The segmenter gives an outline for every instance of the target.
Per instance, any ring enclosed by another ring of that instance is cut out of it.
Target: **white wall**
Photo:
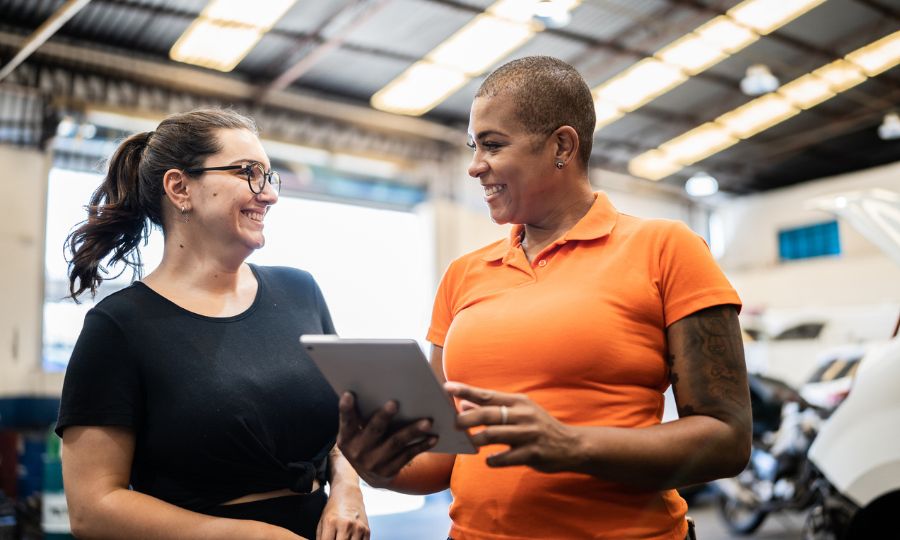
[[[0,300],[3,306],[0,310],[0,397],[13,396],[54,394],[62,384],[60,374],[44,375],[40,366],[44,270],[43,265],[46,189],[51,158],[45,153],[0,145],[0,170],[4,171],[0,184],[0,251],[3,261],[0,267]]]
[[[828,213],[804,209],[805,202],[812,198],[853,190],[883,188],[900,191],[900,162],[846,175],[833,177],[730,201],[715,211],[714,221],[720,223],[723,242],[720,263],[748,307],[783,308],[900,303],[900,268],[874,245],[840,220],[839,225],[842,254],[838,257],[821,258],[781,263],[778,259],[777,233],[779,229],[801,226],[835,219]]]

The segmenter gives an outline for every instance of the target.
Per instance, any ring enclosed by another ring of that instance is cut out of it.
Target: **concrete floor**
[[[731,540],[735,539],[750,540],[802,540],[801,533],[806,514],[794,512],[784,512],[770,515],[752,535],[742,536],[730,534],[719,516],[715,503],[712,499],[701,498],[692,504],[688,513],[695,521],[698,540]]]

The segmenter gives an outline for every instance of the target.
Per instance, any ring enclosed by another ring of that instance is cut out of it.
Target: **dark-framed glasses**
[[[240,171],[241,175],[245,176],[252,194],[260,194],[265,188],[266,182],[272,186],[276,193],[280,193],[281,181],[279,173],[273,170],[267,171],[261,163],[250,163],[248,164],[214,167],[194,168],[184,169],[184,172],[190,174],[198,174],[209,171],[227,171],[231,170]]]

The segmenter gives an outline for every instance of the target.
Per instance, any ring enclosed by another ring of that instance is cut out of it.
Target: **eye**
[[[466,142],[466,146],[474,150],[476,147],[474,141],[470,140]]]

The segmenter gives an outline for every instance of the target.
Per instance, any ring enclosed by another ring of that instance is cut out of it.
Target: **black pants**
[[[286,496],[245,503],[219,506],[205,512],[206,514],[218,517],[261,521],[285,528],[305,538],[314,539],[316,535],[316,529],[327,499],[324,489],[320,489],[311,493]]]

